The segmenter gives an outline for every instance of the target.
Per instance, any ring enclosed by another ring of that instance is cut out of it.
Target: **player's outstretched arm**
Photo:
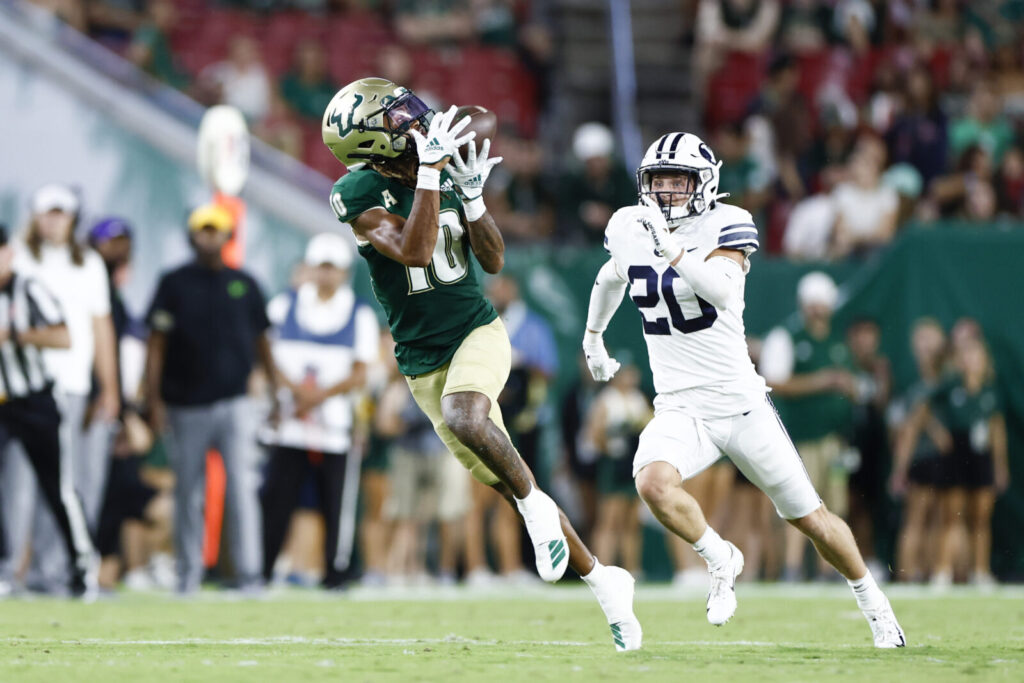
[[[490,140],[484,139],[478,155],[474,144],[467,145],[467,159],[463,160],[457,148],[454,152],[447,170],[457,186],[463,201],[468,227],[468,237],[472,250],[485,272],[492,274],[498,273],[503,268],[504,258],[504,241],[493,218],[486,209],[483,198],[483,189],[491,170],[502,161],[502,157],[490,157]]]
[[[609,357],[603,341],[603,333],[620,304],[627,288],[627,281],[621,277],[613,259],[609,259],[599,272],[592,289],[588,311],[586,329],[583,341],[583,348],[591,374],[596,381],[608,381],[621,366],[616,360]]]
[[[469,222],[467,233],[472,250],[484,271],[490,274],[496,274],[502,270],[504,263],[504,253],[505,247],[503,238],[490,212],[486,212],[476,220]]]

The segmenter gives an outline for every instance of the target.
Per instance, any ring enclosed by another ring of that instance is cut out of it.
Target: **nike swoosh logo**
[[[689,253],[695,251],[699,248],[696,247],[694,248],[688,249],[686,250],[688,254]]]

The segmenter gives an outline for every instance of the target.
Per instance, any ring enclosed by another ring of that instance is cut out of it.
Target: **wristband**
[[[435,191],[439,191],[440,187],[440,179],[441,171],[432,167],[421,165],[418,170],[416,189],[421,189]]]
[[[471,223],[480,219],[487,211],[484,201],[482,197],[477,197],[464,203],[464,208],[467,221]]]
[[[599,348],[598,347],[603,345],[603,332],[586,329],[583,339],[583,348],[587,350]]]

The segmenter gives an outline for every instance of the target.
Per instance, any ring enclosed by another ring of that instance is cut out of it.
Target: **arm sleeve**
[[[722,256],[717,256],[705,261],[685,254],[674,267],[681,277],[689,284],[696,294],[721,311],[725,311],[741,297],[741,289],[744,277],[743,267],[732,259]]]
[[[792,375],[794,366],[794,352],[792,338],[786,330],[780,327],[773,330],[767,335],[762,346],[759,369],[760,373],[769,384],[773,384],[788,381]]]
[[[589,306],[586,326],[588,330],[592,330],[599,333],[604,331],[621,302],[627,287],[627,280],[621,276],[613,259],[609,259],[601,269],[598,274],[592,289]]]

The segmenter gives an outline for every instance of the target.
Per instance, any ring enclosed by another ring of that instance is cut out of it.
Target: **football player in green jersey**
[[[409,90],[384,79],[366,78],[349,84],[335,95],[323,116],[323,141],[350,171],[333,185],[331,205],[339,219],[352,227],[360,254],[367,260],[374,293],[386,313],[396,345],[396,358],[418,405],[429,416],[440,438],[476,479],[497,489],[521,513],[535,550],[538,572],[545,581],[557,581],[569,565],[591,586],[608,619],[618,651],[640,648],[642,633],[632,609],[634,577],[621,568],[601,565],[586,548],[552,499],[535,486],[533,476],[509,440],[496,402],[510,371],[511,352],[508,334],[491,304],[484,298],[469,257],[471,253],[487,273],[499,273],[504,263],[504,242],[482,199],[483,188],[490,170],[502,159],[489,157],[489,141],[469,145],[465,160],[457,151],[476,134],[463,132],[470,118],[455,121],[457,108],[436,114]]]

